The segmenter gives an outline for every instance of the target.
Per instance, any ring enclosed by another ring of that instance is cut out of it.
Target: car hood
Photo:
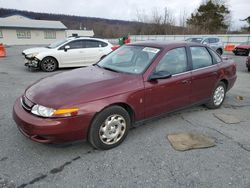
[[[240,45],[236,46],[236,48],[239,48],[250,49],[250,45]]]
[[[108,97],[127,92],[143,87],[142,80],[142,76],[138,75],[133,75],[121,73],[114,72],[100,68],[96,66],[88,66],[90,67],[81,68],[54,75],[44,78],[27,88],[25,92],[25,96],[33,103],[56,109],[60,108],[84,103]]]
[[[26,55],[34,53],[38,53],[46,51],[50,50],[49,49],[45,47],[37,47],[35,48],[30,48],[23,51],[24,54]]]

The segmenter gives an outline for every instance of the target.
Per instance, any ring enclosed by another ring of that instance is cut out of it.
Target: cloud
[[[0,0],[1,4],[1,7],[33,11],[38,12],[65,14],[84,16],[95,17],[99,17],[111,19],[131,20],[136,20],[137,16],[136,17],[137,10],[141,10],[145,13],[150,15],[152,11],[152,7],[158,9],[159,11],[164,9],[164,7],[168,7],[174,16],[177,21],[179,20],[179,14],[185,12],[189,15],[198,7],[202,0],[194,0],[188,3],[181,0],[145,0],[141,1],[127,0],[107,0],[103,1],[97,0],[74,0],[70,1],[66,0],[11,0],[6,1]],[[245,24],[238,20],[250,16],[249,12],[250,2],[249,0],[227,0],[228,4],[232,12],[232,16],[233,26],[237,28]]]

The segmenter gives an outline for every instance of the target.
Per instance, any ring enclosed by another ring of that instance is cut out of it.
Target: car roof
[[[87,37],[68,37],[67,39],[68,43],[69,41],[80,40],[85,39],[92,40],[96,40],[100,41],[105,42],[107,43],[108,41],[104,39],[99,38]]]
[[[191,45],[198,46],[207,46],[202,44],[192,42],[182,41],[142,41],[140,42],[135,42],[127,45],[129,45],[144,46],[158,48],[169,48],[183,46],[187,46]]]

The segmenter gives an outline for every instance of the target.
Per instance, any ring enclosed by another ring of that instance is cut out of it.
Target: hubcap
[[[49,58],[50,59],[46,59],[43,63],[43,66],[46,71],[51,71],[55,69],[56,65],[56,64],[54,60]]]
[[[123,136],[125,132],[126,128],[126,122],[124,118],[120,115],[115,114],[108,117],[103,123],[100,128],[99,132],[99,136],[102,142],[109,145],[117,143]]]
[[[213,100],[214,98],[214,104],[217,106],[219,106],[222,102],[224,98],[225,94],[224,87],[220,86],[218,87],[217,87],[214,93]]]

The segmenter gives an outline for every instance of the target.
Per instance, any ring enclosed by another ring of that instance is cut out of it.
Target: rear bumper
[[[34,141],[41,143],[59,143],[79,140],[86,139],[89,126],[90,122],[90,118],[86,118],[82,116],[77,116],[65,118],[44,118],[38,117],[34,115],[27,111],[21,106],[20,99],[18,98],[14,105],[13,110],[13,117],[21,133],[25,136]]]

